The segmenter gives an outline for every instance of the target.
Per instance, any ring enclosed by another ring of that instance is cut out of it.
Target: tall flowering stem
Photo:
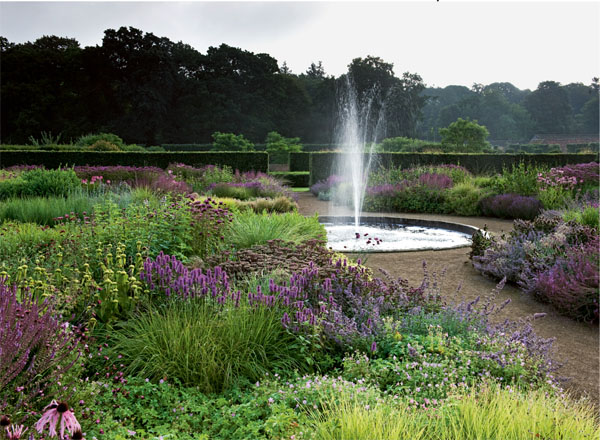
[[[8,285],[5,279],[0,278],[0,414],[9,410],[15,413],[21,409],[26,409],[32,401],[40,396],[50,384],[57,383],[62,375],[76,363],[78,339],[68,327],[56,318],[47,300],[39,304],[27,289],[19,294],[15,285]]]

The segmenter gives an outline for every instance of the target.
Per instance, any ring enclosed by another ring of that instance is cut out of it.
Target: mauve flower
[[[10,427],[6,427],[7,436],[8,440],[17,440],[21,438],[21,435],[25,433],[28,429],[23,427],[25,426],[21,425],[11,425]]]
[[[64,438],[65,428],[69,433],[73,434],[77,431],[81,431],[81,427],[73,412],[69,410],[68,405],[63,402],[59,403],[54,400],[44,409],[44,413],[39,421],[35,424],[35,428],[40,434],[48,423],[50,437],[55,437],[57,435],[56,427],[60,419],[60,437]]]

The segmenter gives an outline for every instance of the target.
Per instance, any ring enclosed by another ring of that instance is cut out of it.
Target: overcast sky
[[[176,41],[183,41],[205,54],[207,48],[224,43],[257,53],[265,52],[277,59],[280,65],[285,61],[294,73],[303,73],[312,62],[322,61],[327,74],[343,74],[353,58],[374,55],[392,63],[397,76],[406,71],[420,74],[428,86],[487,84],[506,80],[521,88],[535,89],[540,81],[553,80],[563,83],[578,82],[589,84],[593,76],[600,76],[600,2],[459,2],[431,0],[416,2],[89,2],[0,2],[0,34],[12,42],[33,41],[44,34],[76,38],[82,46],[101,45],[104,29],[130,26]]]

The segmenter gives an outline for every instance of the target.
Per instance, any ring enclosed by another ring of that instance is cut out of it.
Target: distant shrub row
[[[17,165],[42,165],[50,169],[75,165],[106,165],[153,166],[165,169],[172,163],[179,163],[199,167],[209,165],[230,166],[233,170],[246,171],[255,171],[268,172],[268,154],[264,152],[138,152],[49,151],[3,151],[0,155],[0,168],[4,168]]]
[[[373,158],[372,167],[384,167],[409,168],[421,165],[433,165],[450,164],[461,165],[474,174],[493,173],[500,173],[505,168],[511,168],[522,162],[526,165],[554,167],[570,164],[585,163],[598,161],[598,154],[479,154],[457,153],[435,154],[413,153],[376,153]],[[309,161],[310,175],[310,185],[326,179],[331,175],[336,173],[334,165],[341,162],[341,155],[346,153],[311,153]]]

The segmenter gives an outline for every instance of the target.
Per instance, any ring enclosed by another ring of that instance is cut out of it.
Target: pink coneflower
[[[57,425],[60,419],[60,437],[64,438],[65,428],[69,433],[73,434],[77,431],[81,431],[81,427],[73,412],[69,410],[68,404],[64,402],[59,403],[54,400],[44,409],[44,413],[40,419],[35,425],[35,429],[41,434],[45,427],[48,423],[49,429],[49,435],[53,437],[57,436]]]
[[[24,425],[18,425],[18,426],[13,424],[12,426],[6,427],[7,436],[8,440],[18,440],[20,439],[22,434],[26,432],[28,428],[24,428]]]

